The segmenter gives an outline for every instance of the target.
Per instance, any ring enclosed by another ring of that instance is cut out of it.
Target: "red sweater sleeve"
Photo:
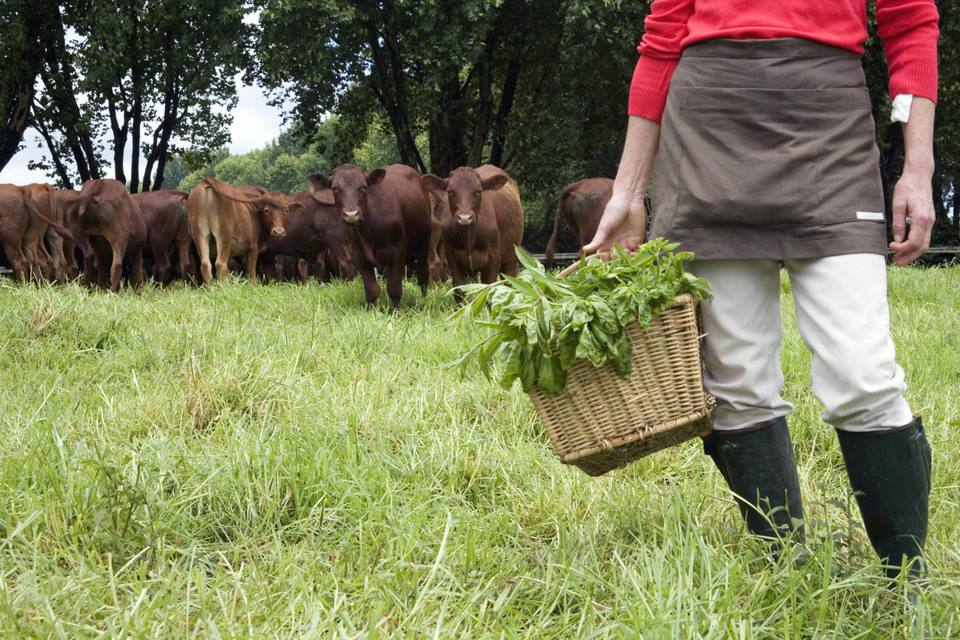
[[[635,69],[630,89],[628,111],[630,115],[643,117],[657,122],[661,119],[671,78],[682,52],[681,42],[687,34],[687,22],[693,13],[695,0],[654,0],[650,13],[645,20],[643,37],[638,49],[641,55]]]
[[[927,98],[936,102],[938,79],[937,44],[939,35],[938,12],[933,0],[876,0],[876,11],[879,35],[883,43],[889,71],[889,92],[892,97],[901,94],[911,94]]]

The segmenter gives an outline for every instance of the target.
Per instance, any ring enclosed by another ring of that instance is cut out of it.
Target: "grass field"
[[[899,594],[885,588],[849,493],[836,440],[809,391],[809,358],[795,329],[789,297],[785,297],[785,397],[798,405],[792,423],[810,527],[811,562],[793,569],[791,549],[779,563],[768,560],[763,543],[743,537],[739,516],[719,475],[694,442],[659,454],[597,480],[556,462],[526,397],[471,376],[462,381],[447,365],[461,353],[469,338],[444,323],[451,305],[441,290],[422,298],[411,286],[399,315],[363,309],[360,284],[256,287],[236,282],[202,291],[178,287],[112,296],[72,287],[0,287],[0,637],[442,638],[839,638],[960,637],[960,268],[891,270],[892,325],[914,410],[923,413],[935,455],[929,554],[932,581],[914,620]]]

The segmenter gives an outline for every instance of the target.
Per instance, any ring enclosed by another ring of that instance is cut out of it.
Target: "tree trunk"
[[[467,164],[467,150],[465,146],[466,118],[457,67],[447,66],[440,90],[440,101],[430,123],[430,150],[431,172],[437,175],[446,176],[456,168]]]
[[[493,127],[493,138],[489,163],[502,168],[506,167],[504,153],[508,130],[508,120],[514,104],[519,79],[522,68],[522,63],[519,53],[515,52],[509,63],[504,82],[500,103]]]
[[[72,189],[73,185],[69,173],[60,156],[59,152],[41,118],[34,117],[34,123],[38,131],[40,132],[46,143],[58,176],[64,189]]]
[[[126,184],[126,179],[124,165],[124,156],[127,137],[129,129],[129,112],[124,112],[122,125],[118,118],[115,98],[111,90],[107,96],[108,110],[114,141],[114,173],[115,179]]]
[[[131,193],[139,193],[140,177],[140,160],[144,89],[143,66],[140,54],[139,29],[139,11],[134,1],[130,0],[129,5],[129,16],[131,21],[130,54],[133,105],[132,114],[131,171],[129,189]]]
[[[0,113],[3,117],[0,127],[0,169],[4,168],[18,151],[25,130],[29,123],[29,118],[35,92],[35,83],[41,67],[41,62],[39,38],[44,17],[42,11],[24,11],[21,16],[23,23],[20,27],[23,31],[25,45],[24,49],[8,70],[7,87],[0,94],[4,100],[4,104],[0,104]]]
[[[45,116],[50,119],[48,131],[53,128],[63,133],[66,146],[71,153],[81,181],[97,179],[102,176],[90,131],[84,121],[77,101],[71,66],[70,54],[65,43],[65,35],[62,17],[58,8],[40,39],[47,44],[44,51],[44,63],[41,73],[50,102],[50,109],[41,114],[34,111],[35,116]]]
[[[406,88],[406,80],[398,43],[393,35],[388,33],[380,34],[377,29],[375,19],[381,11],[365,2],[359,4],[367,16],[367,34],[377,80],[373,88],[389,118],[396,139],[401,162],[424,172],[425,166],[417,147],[410,120],[409,105]],[[379,43],[383,39],[383,46]]]

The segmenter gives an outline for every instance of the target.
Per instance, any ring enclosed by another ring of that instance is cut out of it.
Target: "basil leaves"
[[[635,321],[643,328],[679,294],[688,293],[701,300],[709,296],[707,282],[685,271],[685,264],[694,257],[690,252],[674,252],[678,245],[659,238],[640,246],[636,253],[630,254],[616,246],[611,260],[606,262],[596,259],[582,260],[579,268],[566,278],[547,272],[540,263],[518,246],[517,254],[524,270],[516,277],[504,276],[504,280],[490,285],[474,284],[464,285],[465,303],[452,317],[473,329],[488,335],[457,362],[462,372],[477,367],[488,378],[494,378],[494,361],[503,363],[497,372],[500,384],[509,389],[518,379],[527,393],[536,385],[546,394],[559,395],[565,388],[567,370],[575,360],[584,359],[599,367],[610,361],[621,376],[627,377],[631,371],[631,353],[624,329]]]

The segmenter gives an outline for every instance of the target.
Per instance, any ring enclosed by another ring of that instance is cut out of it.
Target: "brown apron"
[[[884,202],[870,101],[858,54],[801,38],[760,40],[714,39],[686,47],[671,82],[653,174],[653,218],[650,237],[664,236],[702,259],[755,258],[780,259],[808,258],[851,253],[886,253]]]

